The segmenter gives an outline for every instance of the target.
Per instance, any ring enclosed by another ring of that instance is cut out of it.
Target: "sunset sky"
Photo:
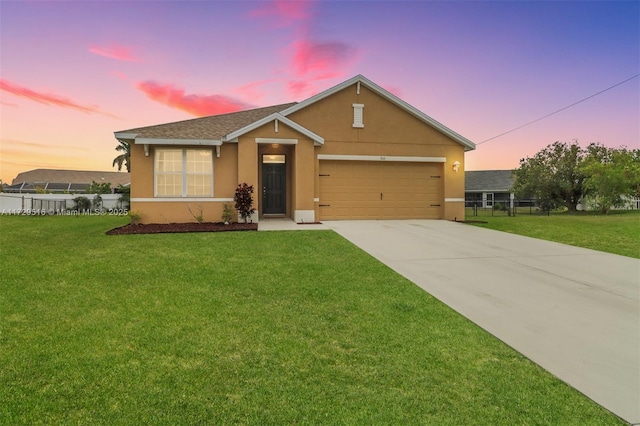
[[[302,100],[360,73],[478,145],[476,150],[466,154],[466,170],[517,168],[520,158],[530,156],[554,141],[600,142],[608,146],[640,147],[640,1],[582,2],[578,1],[546,2],[324,1],[14,1],[0,0],[0,178],[7,184],[20,172],[38,168],[111,170],[117,144],[113,131]],[[628,81],[561,112],[499,138],[484,141],[570,105],[628,79]]]

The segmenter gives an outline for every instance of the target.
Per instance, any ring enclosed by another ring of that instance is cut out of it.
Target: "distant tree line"
[[[547,146],[532,157],[521,159],[519,168],[514,171],[515,181],[513,189],[518,198],[535,197],[543,210],[551,210],[565,207],[570,211],[576,211],[578,204],[587,200],[605,215],[613,207],[621,207],[632,197],[640,197],[640,149],[631,150],[625,147],[609,148],[599,143],[592,143],[584,149],[575,140],[573,143],[557,142]]]

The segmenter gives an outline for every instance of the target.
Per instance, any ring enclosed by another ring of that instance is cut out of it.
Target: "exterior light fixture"
[[[279,146],[279,144],[275,143],[271,145],[273,146],[272,147],[275,149],[277,149]]]
[[[452,167],[453,171],[457,173],[459,171],[460,163],[459,161],[456,161],[454,162]]]

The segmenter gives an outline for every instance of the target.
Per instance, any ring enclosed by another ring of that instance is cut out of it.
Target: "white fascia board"
[[[315,145],[320,145],[324,144],[324,138],[307,129],[284,116],[279,113],[275,113],[254,122],[223,137],[223,141],[226,142],[235,140],[239,137],[266,124],[276,120],[299,132],[313,140]]]
[[[222,145],[222,141],[218,140],[196,139],[173,139],[151,138],[135,138],[135,144],[154,145],[178,145],[182,146],[187,145],[210,146],[218,146]]]
[[[383,156],[361,155],[346,155],[324,154],[318,154],[318,160],[331,160],[354,161],[380,161],[403,162],[414,162],[437,163],[446,163],[446,157],[423,157],[401,156]]]
[[[187,203],[194,202],[209,202],[213,203],[222,202],[231,202],[235,200],[232,198],[219,198],[197,197],[156,197],[154,198],[131,198],[130,201],[133,202],[150,202],[154,203],[173,202]]]
[[[416,108],[361,75],[358,75],[350,79],[301,102],[280,112],[280,114],[286,116],[350,86],[357,83],[363,84],[376,93],[402,108],[416,117],[445,134],[464,146],[466,151],[474,150],[476,147],[473,142],[435,120]]]
[[[116,139],[129,139],[127,140],[134,139],[137,135],[137,133],[121,132],[114,132],[114,135]]]

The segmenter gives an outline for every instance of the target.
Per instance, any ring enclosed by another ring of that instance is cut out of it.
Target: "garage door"
[[[443,196],[442,181],[442,165],[437,163],[347,161],[337,161],[321,160],[320,165],[320,220],[360,219],[440,219],[442,215]]]

